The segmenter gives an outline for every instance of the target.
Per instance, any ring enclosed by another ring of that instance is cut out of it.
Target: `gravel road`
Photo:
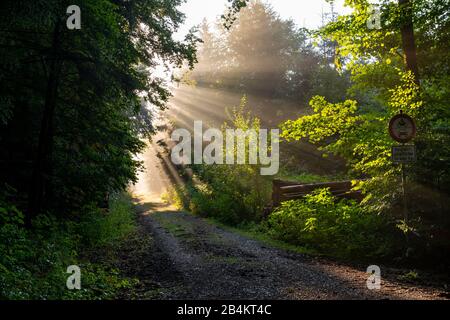
[[[152,237],[152,249],[132,263],[132,268],[139,267],[139,277],[144,279],[143,292],[151,288],[153,295],[146,297],[152,299],[326,299],[443,299],[449,295],[443,290],[403,283],[391,279],[396,279],[389,268],[383,275],[383,267],[381,290],[375,291],[368,290],[366,284],[368,276],[365,272],[367,267],[357,268],[275,248],[235,233],[220,228],[203,219],[183,212],[167,211],[163,208],[156,211],[141,208],[140,219],[143,231]]]

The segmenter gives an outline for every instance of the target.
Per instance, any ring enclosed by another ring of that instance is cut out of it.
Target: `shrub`
[[[212,217],[224,223],[235,225],[243,222],[258,221],[261,219],[261,213],[265,203],[267,203],[270,195],[270,184],[268,179],[259,175],[259,170],[256,166],[246,165],[236,165],[208,166],[205,165],[194,168],[194,171],[202,182],[196,184],[195,191],[191,193],[191,199],[190,210],[195,213],[205,217]]]
[[[132,232],[136,227],[131,201],[128,195],[119,194],[114,196],[110,203],[110,208],[106,211],[92,206],[88,207],[84,210],[88,214],[83,214],[81,222],[79,225],[79,231],[84,241],[87,246],[101,246],[110,244],[122,239]]]
[[[354,201],[344,200],[337,201],[327,189],[321,189],[314,192],[303,199],[285,202],[269,217],[268,224],[271,235],[276,238],[290,243],[314,249],[325,254],[345,258],[356,256],[362,258],[386,256],[393,253],[396,241],[392,238],[401,236],[400,232],[383,216],[368,212]]]
[[[263,208],[270,201],[271,183],[269,177],[260,175],[262,164],[210,165],[193,165],[194,178],[183,186],[177,186],[169,190],[162,199],[166,201],[204,217],[211,217],[227,224],[236,225],[247,222],[256,222],[261,220]],[[239,108],[233,108],[230,127],[226,122],[222,127],[223,131],[231,127],[244,131],[251,130],[260,131],[260,122],[258,118],[252,116],[250,112],[244,111],[248,100],[244,97]],[[249,138],[245,141],[246,147],[246,156],[248,159]],[[237,155],[236,146],[233,151],[235,156]],[[226,156],[226,149],[222,151]]]
[[[111,209],[109,214],[102,213],[97,209],[92,209],[88,212],[83,212],[87,218],[81,222],[62,222],[51,215],[41,215],[33,220],[33,229],[25,229],[23,225],[23,214],[15,207],[0,199],[0,300],[49,299],[110,299],[115,297],[121,289],[134,285],[132,280],[121,277],[117,270],[113,269],[106,263],[101,264],[92,262],[79,254],[85,251],[86,245],[98,252],[100,246],[121,239],[133,229],[134,225],[130,202],[125,198],[120,197],[111,201]],[[82,271],[82,289],[71,291],[66,288],[67,275],[66,270],[69,265],[78,265]]]
[[[259,221],[265,204],[269,202],[271,189],[271,184],[270,179],[266,176],[261,176],[260,172],[262,165],[258,164],[214,165],[197,165],[192,167],[197,179],[194,185],[195,189],[192,196],[190,209],[203,216],[215,218],[220,221],[229,224],[236,225],[244,222]],[[245,110],[247,102],[246,97],[243,97],[239,108],[234,108],[231,117],[231,126],[226,123],[223,126],[223,131],[230,127],[244,131],[253,130],[258,133],[260,129],[260,120]],[[250,142],[248,138],[245,142],[246,146],[246,158],[248,158]],[[235,146],[234,151],[234,156],[238,154]]]
[[[192,193],[192,188],[189,184],[183,185],[176,184],[170,187],[169,187],[167,191],[160,197],[166,204],[171,204],[179,210],[185,209],[189,209]]]

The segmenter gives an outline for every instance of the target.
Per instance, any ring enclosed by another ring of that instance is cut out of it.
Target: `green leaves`
[[[181,0],[160,1],[156,0],[121,1],[101,0],[81,0],[76,3],[81,9],[81,30],[68,30],[65,26],[66,9],[70,2],[53,0],[20,2],[7,0],[1,3],[2,12],[12,12],[0,20],[0,53],[4,60],[0,82],[0,127],[1,131],[0,148],[7,151],[1,155],[0,162],[13,159],[10,183],[21,192],[28,193],[31,172],[21,164],[34,162],[41,128],[41,122],[48,83],[48,74],[50,66],[55,57],[52,47],[56,21],[64,22],[58,32],[60,42],[56,51],[61,67],[54,113],[50,117],[52,121],[51,137],[45,137],[53,142],[45,157],[52,158],[47,161],[49,184],[54,191],[48,200],[52,208],[46,208],[64,213],[78,208],[87,202],[101,201],[108,192],[125,188],[134,179],[141,164],[132,157],[145,147],[140,138],[149,138],[154,131],[151,107],[163,109],[170,96],[166,80],[156,75],[153,70],[160,64],[180,66],[185,63],[192,66],[195,59],[195,46],[198,40],[194,35],[188,35],[185,41],[175,40],[173,35],[184,20],[184,16],[177,8]]]
[[[228,0],[229,4],[230,2],[230,7],[228,8],[228,12],[221,16],[223,23],[224,27],[228,30],[230,29],[233,24],[237,19],[237,15],[242,8],[246,7],[250,0]]]
[[[21,222],[13,219],[4,219],[4,212],[16,212],[16,216],[22,219],[20,211],[1,201],[0,206],[0,299],[43,299],[47,300],[76,299],[115,299],[120,290],[133,286],[137,281],[125,278],[116,270],[111,267],[109,261],[90,263],[87,259],[91,250],[97,253],[105,246],[115,246],[135,228],[134,213],[129,197],[124,196],[118,196],[111,201],[111,214],[100,213],[98,209],[86,206],[82,213],[83,219],[78,222],[67,222],[61,221],[50,215],[39,215],[34,222],[34,227],[33,231],[24,229]],[[65,285],[69,274],[66,273],[67,267],[75,264],[81,267],[82,273],[82,290],[68,291]]]
[[[348,100],[342,103],[334,104],[327,102],[324,97],[316,96],[311,100],[310,105],[314,112],[312,115],[304,116],[294,121],[289,120],[281,125],[282,132],[281,136],[288,140],[297,140],[306,139],[309,141],[320,145],[326,141],[331,142],[325,149],[329,151],[338,152],[334,147],[338,147],[340,143],[351,138],[353,132],[356,128],[356,124],[361,121],[360,117],[356,115],[357,108],[356,101]],[[336,141],[337,137],[341,140]]]
[[[416,250],[415,259],[424,259],[427,255],[442,261],[442,243],[449,241],[436,241],[432,231],[437,225],[446,231],[449,227],[448,212],[450,176],[449,165],[450,156],[448,126],[450,115],[448,106],[449,96],[448,73],[450,33],[449,18],[442,1],[413,1],[413,17],[421,79],[420,85],[416,83],[412,73],[407,71],[399,28],[406,22],[397,1],[381,1],[382,30],[369,30],[366,25],[368,2],[363,0],[349,1],[345,2],[355,8],[352,14],[340,17],[319,30],[318,35],[337,42],[338,67],[351,73],[352,86],[348,93],[352,100],[332,104],[322,97],[316,97],[311,100],[312,113],[281,125],[284,138],[290,140],[307,140],[319,146],[322,150],[336,154],[346,159],[351,173],[355,176],[369,178],[354,187],[366,194],[361,206],[361,214],[355,216],[351,210],[339,204],[329,205],[335,213],[340,211],[336,227],[323,221],[329,214],[328,206],[317,206],[323,196],[316,196],[312,203],[307,200],[287,204],[274,214],[273,221],[277,236],[292,241],[309,244],[328,252],[333,252],[332,240],[328,238],[326,232],[335,235],[336,246],[334,250],[339,253],[373,246],[364,242],[366,238],[353,235],[364,234],[377,241],[376,230],[380,227],[396,241],[401,230],[416,240],[411,246]],[[387,129],[389,119],[401,111],[413,117],[418,128],[418,134],[413,143],[417,146],[418,162],[405,166],[408,209],[413,230],[407,223],[396,221],[401,215],[402,192],[400,166],[391,162],[391,147],[395,144],[389,136]],[[392,244],[383,241],[378,248],[373,247],[376,255],[391,250]],[[343,234],[350,239],[348,244],[338,242]],[[403,243],[397,246],[406,251]],[[311,214],[310,208],[315,208],[315,214]],[[386,221],[374,216],[387,217]],[[416,230],[420,230],[418,239]]]
[[[17,225],[19,226],[24,224],[24,217],[23,213],[19,210],[18,210],[16,206],[0,201],[0,225],[9,224]]]
[[[391,254],[395,249],[397,244],[391,241],[392,231],[386,219],[366,210],[354,202],[346,200],[337,201],[326,188],[314,192],[303,199],[285,202],[274,212],[270,216],[268,222],[269,232],[276,238],[297,245],[313,249],[323,254],[339,257],[363,259],[369,257],[377,257]]]

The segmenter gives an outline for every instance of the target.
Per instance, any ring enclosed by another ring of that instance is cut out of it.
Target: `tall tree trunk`
[[[399,0],[398,2],[401,9],[402,17],[401,32],[403,49],[405,56],[406,68],[412,72],[415,78],[415,82],[419,85],[420,76],[418,66],[416,48],[414,32],[413,23],[413,19],[412,4],[410,0]]]
[[[30,226],[32,218],[41,212],[45,200],[49,195],[49,185],[52,166],[51,162],[53,143],[53,120],[56,103],[61,63],[59,55],[60,45],[61,22],[58,20],[55,26],[53,37],[50,59],[50,64],[45,101],[39,137],[38,148],[37,154],[33,166],[33,170],[30,187],[28,205],[28,210],[26,220],[27,225]]]

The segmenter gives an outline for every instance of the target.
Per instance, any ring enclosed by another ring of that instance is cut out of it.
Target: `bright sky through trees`
[[[269,0],[267,1],[282,18],[292,18],[300,27],[315,28],[321,25],[322,19],[322,12],[330,12],[330,5],[324,0]],[[199,24],[206,17],[210,22],[222,14],[226,8],[228,4],[227,0],[189,0],[179,8],[186,14],[186,21],[180,33],[184,35],[192,27]],[[345,13],[351,10],[343,5],[344,0],[335,0],[335,11],[338,13]]]

